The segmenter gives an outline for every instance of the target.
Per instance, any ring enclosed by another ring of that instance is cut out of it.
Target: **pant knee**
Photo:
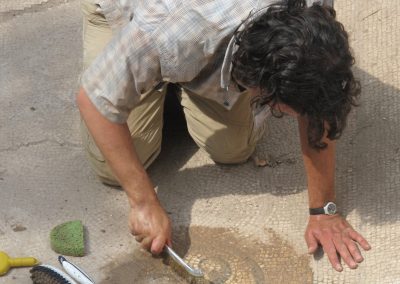
[[[247,147],[243,148],[239,148],[239,150],[238,151],[234,151],[228,152],[226,150],[220,149],[221,150],[216,149],[213,151],[207,151],[209,156],[214,162],[222,164],[238,164],[245,163],[250,157],[254,151],[255,149],[255,145],[247,145]]]

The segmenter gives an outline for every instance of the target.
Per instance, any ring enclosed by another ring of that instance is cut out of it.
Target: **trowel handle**
[[[38,264],[39,263],[38,260],[32,257],[26,257],[22,258],[9,258],[8,260],[10,267],[19,267],[34,266]]]
[[[203,272],[199,269],[195,269],[188,265],[174,250],[167,245],[165,245],[165,249],[168,255],[173,259],[191,275],[197,277],[202,277],[204,276]]]

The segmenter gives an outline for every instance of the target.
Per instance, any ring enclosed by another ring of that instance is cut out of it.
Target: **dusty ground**
[[[400,264],[397,251],[400,246],[399,194],[400,176],[400,97],[399,58],[400,2],[396,0],[341,0],[336,3],[339,18],[349,31],[357,63],[355,71],[363,86],[362,103],[351,115],[346,133],[339,143],[337,161],[337,193],[339,206],[355,228],[365,235],[373,247],[357,270],[338,273],[331,269],[326,256],[307,257],[303,235],[307,219],[307,203],[306,182],[300,154],[295,121],[288,118],[269,120],[269,131],[258,148],[273,155],[279,163],[277,167],[257,169],[250,163],[239,166],[221,166],[213,164],[193,143],[184,132],[178,133],[175,126],[166,138],[160,158],[149,171],[159,189],[159,196],[173,220],[175,229],[175,248],[193,265],[206,271],[205,283],[400,283]],[[84,268],[100,283],[185,283],[193,281],[167,260],[161,258],[155,259],[139,250],[126,229],[127,203],[123,192],[101,185],[91,172],[85,159],[78,133],[79,119],[73,97],[77,89],[81,62],[81,20],[78,0],[22,1],[1,0],[0,11],[0,248],[13,256],[31,255],[48,264],[58,266],[55,253],[51,251],[48,235],[52,227],[64,221],[82,219],[88,234],[86,257],[71,259]],[[0,283],[30,283],[28,269],[15,269],[0,279]]]

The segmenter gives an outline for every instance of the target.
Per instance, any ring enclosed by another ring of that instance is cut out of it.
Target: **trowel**
[[[199,269],[195,269],[188,265],[174,250],[167,245],[165,245],[165,250],[170,257],[183,268],[191,275],[195,277],[203,277],[204,275],[204,273]]]

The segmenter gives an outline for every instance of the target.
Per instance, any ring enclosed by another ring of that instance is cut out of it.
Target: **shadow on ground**
[[[397,191],[395,187],[399,180],[400,140],[400,130],[397,109],[400,104],[400,91],[355,67],[355,76],[360,78],[363,89],[359,106],[353,110],[349,117],[347,128],[343,136],[338,142],[337,159],[336,187],[338,201],[341,205],[342,213],[346,215],[354,210],[358,211],[364,221],[375,224],[399,221],[399,215],[394,213],[399,203]],[[217,197],[223,195],[243,195],[268,193],[279,196],[294,194],[307,189],[305,177],[297,178],[304,175],[296,123],[292,118],[271,118],[267,133],[259,146],[260,151],[268,153],[278,161],[278,167],[256,168],[251,162],[241,165],[222,165],[211,163],[202,167],[184,168],[184,166],[198,149],[182,125],[184,119],[179,115],[168,122],[163,147],[159,160],[170,161],[169,163],[155,163],[149,170],[150,174],[159,187],[159,198],[169,207],[183,195],[193,201],[180,204],[179,215],[190,215],[191,206],[195,200]],[[371,210],[371,206],[382,207],[385,199],[385,212]],[[186,184],[186,187],[179,188],[173,187],[174,183]],[[372,212],[385,213],[371,216]],[[162,179],[159,173],[163,174]],[[283,166],[286,170],[282,171]]]

